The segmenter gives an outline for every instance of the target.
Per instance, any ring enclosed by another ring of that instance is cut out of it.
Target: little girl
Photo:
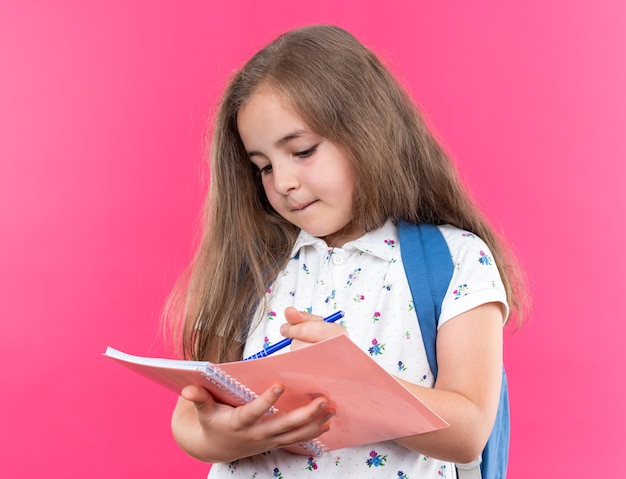
[[[208,477],[276,478],[335,477],[394,477],[443,479],[456,477],[454,463],[469,463],[479,456],[489,435],[497,409],[502,367],[502,328],[510,313],[521,310],[523,286],[514,264],[464,190],[447,155],[428,130],[411,100],[373,53],[344,30],[330,26],[311,26],[288,32],[261,50],[234,76],[223,97],[212,137],[210,193],[207,200],[205,233],[187,279],[180,284],[172,297],[179,306],[181,346],[186,357],[217,362],[240,360],[285,337],[293,338],[292,349],[344,333],[451,425],[436,432],[329,452],[318,458],[291,454],[289,446],[318,437],[333,426],[334,411],[325,396],[289,413],[265,415],[284,390],[276,383],[249,404],[235,408],[215,402],[204,388],[189,386],[183,390],[172,418],[173,434],[180,446],[192,456],[214,464]],[[436,384],[430,371],[400,253],[397,222],[437,224],[449,247],[456,268],[441,310],[437,340],[438,375]],[[340,309],[346,313],[341,325],[318,320]]]

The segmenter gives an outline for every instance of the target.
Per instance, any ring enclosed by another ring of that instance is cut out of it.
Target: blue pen
[[[262,358],[268,356],[281,349],[291,344],[292,340],[291,338],[286,338],[282,340],[244,359],[245,361],[253,359],[257,359]],[[338,320],[344,316],[343,311],[338,311],[323,319],[323,321],[330,323]]]

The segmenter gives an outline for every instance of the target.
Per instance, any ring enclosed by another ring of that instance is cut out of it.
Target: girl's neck
[[[326,241],[327,245],[332,248],[340,248],[344,246],[347,242],[355,240],[363,236],[364,232],[359,229],[355,228],[353,223],[350,224],[338,231],[322,238]]]

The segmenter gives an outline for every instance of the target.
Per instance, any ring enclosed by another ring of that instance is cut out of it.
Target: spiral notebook
[[[330,429],[316,440],[301,444],[303,454],[319,456],[326,451],[372,443],[428,432],[447,427],[447,423],[380,366],[346,336],[341,335],[297,350],[281,352],[261,359],[216,364],[205,362],[150,358],[130,355],[108,347],[104,355],[140,374],[161,384],[177,393],[186,385],[195,384],[205,387],[217,401],[234,406],[245,404],[275,383],[284,384],[285,390],[270,413],[278,411],[289,411],[306,404],[314,397],[325,395],[337,412],[330,422]]]

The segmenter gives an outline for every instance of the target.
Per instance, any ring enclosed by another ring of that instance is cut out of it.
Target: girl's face
[[[340,246],[362,235],[362,231],[355,231],[352,224],[353,210],[354,179],[349,162],[336,145],[310,130],[304,122],[290,110],[284,107],[278,96],[267,90],[261,89],[255,93],[239,112],[237,119],[238,131],[251,161],[260,171],[263,186],[271,206],[286,220],[313,235],[325,239],[329,246]]]

